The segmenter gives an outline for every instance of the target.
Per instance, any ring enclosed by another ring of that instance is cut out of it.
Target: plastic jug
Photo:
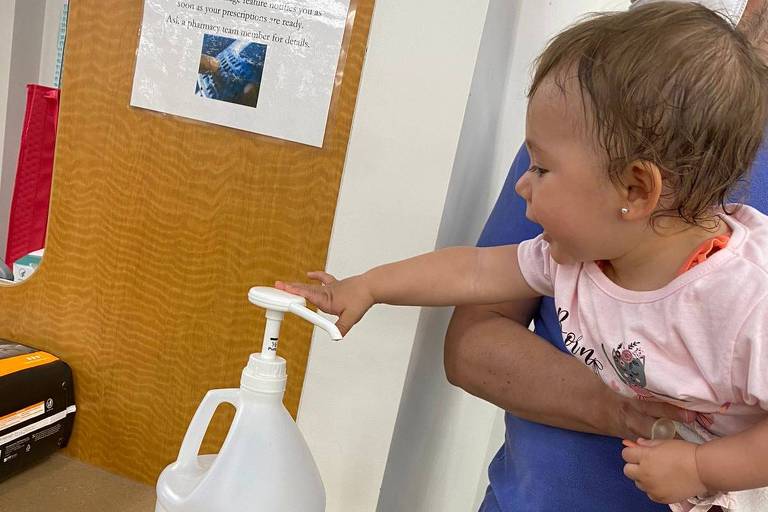
[[[286,381],[286,362],[276,355],[280,325],[285,312],[292,312],[326,330],[335,341],[341,340],[341,335],[333,323],[305,307],[305,299],[273,288],[255,287],[249,291],[249,300],[256,305],[267,309],[267,321],[261,353],[252,354],[242,374],[240,388],[210,390],[199,406],[185,435],[177,460],[166,468],[158,478],[156,512],[323,512],[325,508],[325,491],[314,460],[299,429],[282,403]],[[219,454],[198,455],[199,446],[216,409],[222,402],[235,406],[236,413]]]

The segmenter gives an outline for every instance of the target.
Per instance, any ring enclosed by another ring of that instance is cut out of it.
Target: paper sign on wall
[[[146,0],[130,105],[290,140],[318,147],[322,145],[350,0]]]

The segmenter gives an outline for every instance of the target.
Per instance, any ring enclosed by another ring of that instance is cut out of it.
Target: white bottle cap
[[[281,393],[285,390],[287,378],[286,365],[286,361],[281,357],[277,356],[273,359],[262,358],[261,353],[250,354],[248,365],[244,369],[241,376],[241,387],[251,391],[267,393]]]

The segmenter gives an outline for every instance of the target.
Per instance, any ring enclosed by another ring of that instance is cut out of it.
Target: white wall
[[[0,174],[1,176],[4,150],[4,145],[6,126],[6,115],[8,104],[8,91],[10,72],[11,56],[11,52],[13,37],[14,13],[15,0],[0,0]]]
[[[443,367],[443,339],[451,309],[424,309],[419,322],[378,507],[378,512],[412,511],[468,512],[477,509],[479,488],[485,489],[488,445],[498,408],[471,396],[447,382]],[[498,140],[497,135],[506,89],[509,60],[515,45],[513,34],[518,21],[519,3],[506,0],[491,0],[489,6],[474,74],[438,235],[437,247],[474,244],[499,191],[492,184],[492,165]]]
[[[487,1],[475,0],[390,0],[376,2],[375,10],[328,257],[328,270],[342,276],[360,272],[374,265],[434,249],[485,18]],[[314,338],[298,419],[316,459],[326,487],[329,512],[372,512],[376,509],[419,316],[419,309],[382,307],[376,307],[342,344],[330,345],[321,333]]]
[[[544,46],[549,37],[586,11],[624,7],[628,0],[503,0],[446,2],[433,0],[414,2],[403,0],[377,3],[329,253],[328,270],[343,277],[382,263],[451,244],[474,243],[499,191],[510,164],[523,139],[526,88],[531,60]],[[442,342],[450,310],[375,307],[341,345],[329,345],[321,333],[314,338],[298,419],[319,465],[328,495],[328,512],[464,512],[475,510],[485,489],[487,463],[503,441],[502,411],[447,385],[442,364]]]

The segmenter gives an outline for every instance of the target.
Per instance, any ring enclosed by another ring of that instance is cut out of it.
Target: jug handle
[[[197,458],[202,440],[214,413],[221,403],[229,403],[237,409],[240,407],[240,388],[233,388],[231,389],[220,389],[208,391],[198,408],[189,426],[182,443],[177,461],[179,467],[186,468],[197,464]]]

